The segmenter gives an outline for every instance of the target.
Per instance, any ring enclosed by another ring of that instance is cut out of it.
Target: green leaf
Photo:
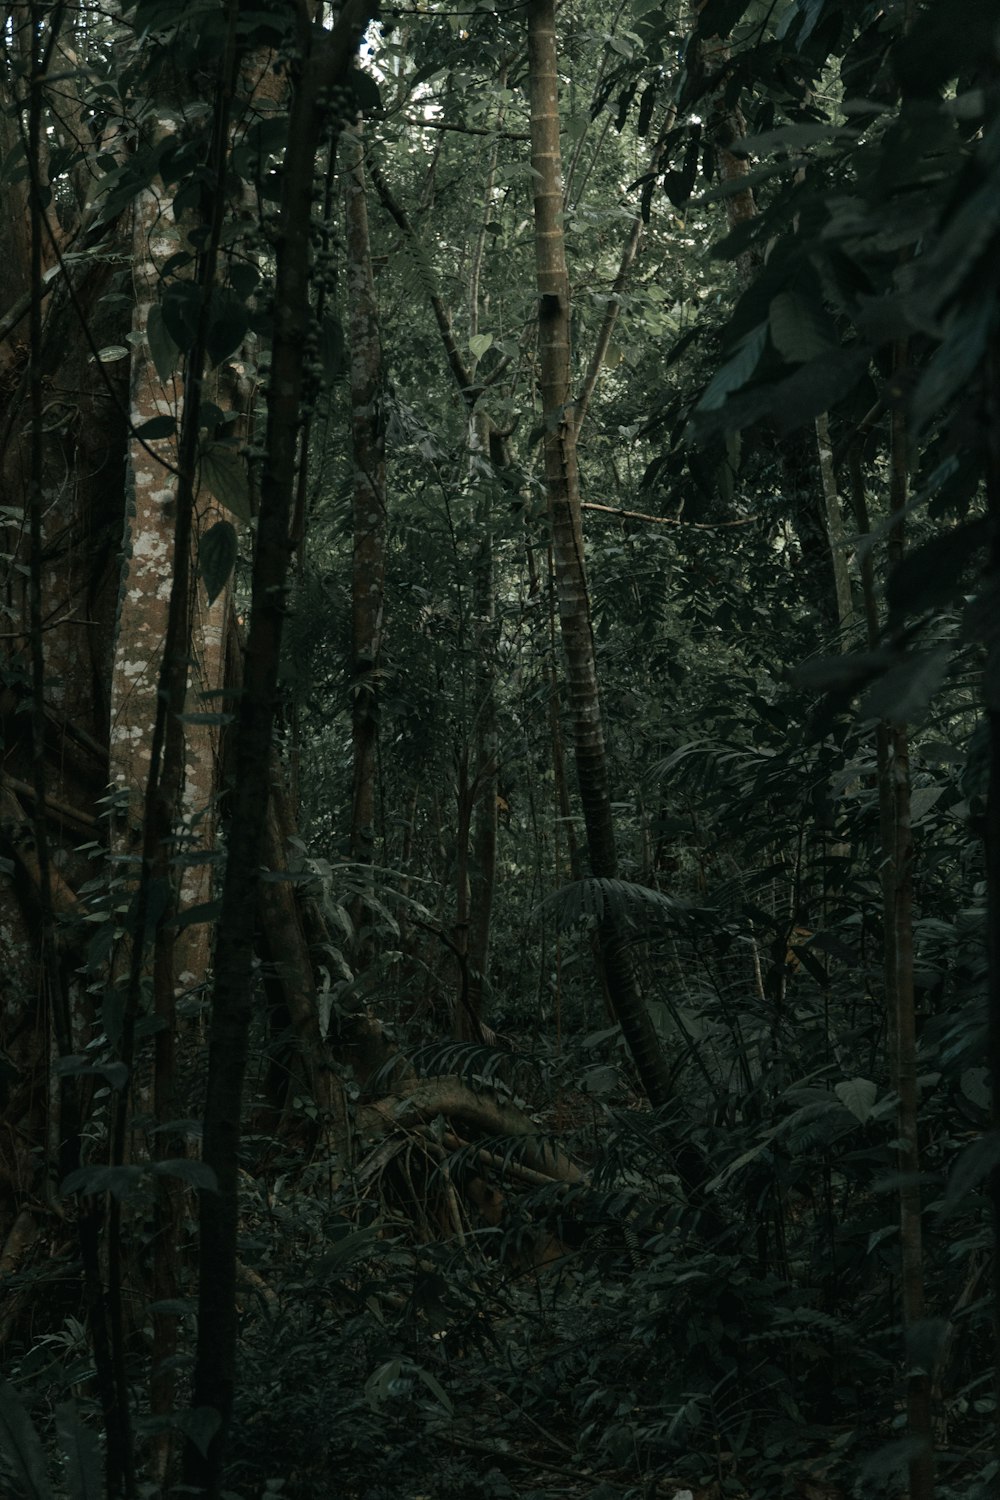
[[[474,335],[469,340],[469,349],[475,358],[479,359],[493,346],[494,338],[492,333]]]
[[[327,313],[324,317],[320,331],[319,344],[319,351],[323,369],[323,377],[327,384],[331,384],[344,376],[348,367],[347,348],[342,324],[335,314]]]
[[[349,73],[347,81],[354,96],[358,112],[368,119],[382,112],[381,96],[377,81],[371,74],[356,65]]]
[[[56,1407],[56,1428],[60,1445],[66,1458],[66,1476],[71,1500],[98,1500],[104,1492],[99,1442],[96,1434],[82,1422],[74,1402],[65,1402]]]
[[[886,595],[891,617],[897,621],[909,611],[923,612],[953,601],[959,591],[963,574],[976,554],[988,544],[991,524],[985,517],[934,537],[906,554],[890,575],[886,587]]]
[[[801,364],[826,355],[837,346],[831,325],[822,308],[792,292],[782,292],[771,301],[769,312],[769,322],[772,344],[787,363]]]
[[[176,432],[176,419],[170,415],[159,415],[144,422],[134,429],[133,436],[148,441],[169,438],[174,436]]]
[[[815,658],[794,668],[790,675],[795,686],[821,693],[833,692],[839,694],[853,695],[868,685],[877,674],[886,669],[893,659],[892,654],[885,649],[868,652],[847,652],[834,656]]]
[[[51,1493],[48,1482],[44,1452],[37,1433],[13,1386],[3,1380],[0,1384],[0,1456],[24,1500],[50,1500]]]
[[[715,37],[725,39],[742,17],[748,6],[750,0],[708,0],[699,11],[696,32],[699,37]]]
[[[220,1414],[216,1409],[208,1407],[200,1407],[196,1409],[178,1412],[174,1418],[175,1425],[195,1446],[202,1455],[207,1455],[209,1445],[219,1428],[221,1420]]]
[[[247,306],[234,289],[218,288],[213,292],[211,306],[211,318],[206,338],[206,350],[210,366],[217,366],[240,346],[247,332],[250,320]]]
[[[155,304],[150,308],[147,320],[146,337],[158,378],[162,384],[167,384],[176,370],[179,353],[178,345],[168,331],[160,304]]]
[[[145,1169],[139,1166],[117,1166],[113,1167],[83,1166],[68,1174],[61,1184],[60,1193],[65,1196],[78,1192],[88,1196],[110,1192],[114,1198],[122,1200],[134,1192],[141,1182]]]
[[[966,1069],[961,1075],[960,1084],[962,1092],[970,1101],[984,1110],[988,1110],[991,1102],[991,1094],[988,1070],[983,1066]]]
[[[822,357],[813,359],[799,367],[791,374],[771,388],[769,409],[781,433],[787,433],[813,420],[821,413],[829,410],[853,388],[868,369],[868,355],[856,349],[831,349]]]
[[[732,148],[735,154],[745,156],[766,154],[772,151],[788,151],[825,143],[836,138],[855,140],[859,139],[859,131],[851,127],[822,124],[800,123],[746,137]]]
[[[917,435],[936,420],[951,401],[959,399],[986,354],[989,333],[994,323],[995,298],[977,300],[952,326],[945,340],[934,354],[910,401],[909,412],[912,432]]]
[[[972,1191],[989,1175],[1000,1166],[1000,1131],[991,1130],[975,1141],[962,1152],[951,1173],[942,1206],[942,1216],[948,1216],[961,1206]]]
[[[238,554],[238,540],[235,528],[230,521],[220,520],[201,536],[198,547],[198,568],[205,584],[209,605],[213,604],[225,588],[233,572]]]
[[[197,284],[186,281],[176,281],[166,286],[160,306],[165,327],[179,351],[189,349],[194,340],[202,298],[202,290]]]
[[[749,380],[755,371],[766,346],[768,335],[768,323],[763,322],[740,340],[733,355],[717,373],[703,394],[695,410],[702,412],[714,411],[722,407],[730,393],[740,390]]]
[[[211,1192],[218,1192],[218,1185],[215,1170],[201,1160],[180,1158],[157,1161],[152,1166],[151,1171],[154,1176],[164,1176],[175,1177],[195,1188]]]
[[[208,444],[202,451],[199,464],[199,473],[201,482],[221,504],[239,520],[247,522],[251,519],[251,509],[249,481],[245,463],[235,449],[224,444]]]
[[[411,1365],[408,1370],[421,1381],[431,1393],[439,1404],[450,1416],[454,1414],[453,1405],[449,1397],[434,1375],[429,1371],[420,1366]]]
[[[909,653],[866,691],[858,708],[862,718],[877,718],[893,724],[921,724],[932,698],[944,681],[951,656],[950,647],[940,647],[933,650]]]
[[[836,1084],[834,1091],[841,1102],[861,1123],[865,1123],[870,1117],[878,1092],[876,1083],[860,1077]]]

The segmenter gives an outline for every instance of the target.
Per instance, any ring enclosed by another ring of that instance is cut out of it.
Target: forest
[[[4,0],[0,105],[0,1495],[37,1500],[988,1500],[1000,1490],[1000,2],[983,0],[389,0]]]

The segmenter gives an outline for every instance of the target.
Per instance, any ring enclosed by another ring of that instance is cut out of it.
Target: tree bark
[[[232,1414],[236,1380],[238,1176],[242,1102],[253,994],[253,941],[260,865],[270,787],[269,759],[277,704],[279,656],[285,614],[296,469],[310,303],[310,235],[315,162],[334,89],[339,90],[371,12],[367,0],[348,0],[331,32],[303,21],[300,30],[301,63],[293,94],[278,227],[273,341],[266,444],[244,681],[240,702],[232,821],[217,942],[202,1158],[215,1174],[216,1188],[200,1193],[199,1310],[193,1405],[216,1411],[220,1423],[204,1452],[190,1441],[185,1453],[185,1481],[216,1499],[222,1486],[225,1446]]]
[[[367,215],[362,126],[360,122],[342,135],[343,189],[348,267],[347,271],[351,360],[351,415],[354,480],[353,514],[351,711],[353,754],[353,786],[349,844],[352,860],[370,867],[374,860],[379,674],[383,629],[386,521],[385,423],[382,396],[382,357]],[[354,906],[355,934],[373,919],[362,896]],[[356,964],[366,968],[371,943],[357,941]]]
[[[561,627],[574,732],[575,758],[592,875],[601,878],[616,878],[617,862],[609,783],[584,556],[574,422],[570,406],[570,289],[565,252],[554,0],[532,0],[528,7],[529,87],[534,185],[535,245],[538,295],[539,363],[543,413],[545,471]],[[654,1108],[665,1104],[671,1095],[670,1074],[658,1035],[639,992],[622,928],[612,915],[606,915],[599,927],[600,949],[609,995],[643,1088]]]

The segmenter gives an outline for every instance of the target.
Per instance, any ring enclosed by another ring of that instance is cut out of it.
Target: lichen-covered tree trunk
[[[592,875],[607,879],[617,877],[617,858],[584,556],[574,422],[570,408],[570,291],[565,252],[554,0],[531,0],[528,10],[532,168],[534,172],[535,247],[538,295],[539,361],[544,424],[544,459],[562,638],[566,660],[577,772]],[[655,1107],[670,1098],[670,1074],[659,1038],[639,992],[622,928],[610,913],[600,925],[601,956],[610,999],[645,1092]]]

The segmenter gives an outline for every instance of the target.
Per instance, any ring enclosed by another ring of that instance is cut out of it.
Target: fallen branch
[[[524,1164],[547,1181],[586,1182],[586,1173],[559,1149],[537,1139],[540,1135],[538,1127],[517,1107],[494,1096],[476,1092],[456,1077],[446,1076],[409,1085],[405,1090],[359,1109],[355,1125],[360,1134],[378,1135],[398,1129],[415,1129],[443,1115],[454,1123],[461,1121],[483,1135],[497,1137],[514,1137],[525,1142]]]

